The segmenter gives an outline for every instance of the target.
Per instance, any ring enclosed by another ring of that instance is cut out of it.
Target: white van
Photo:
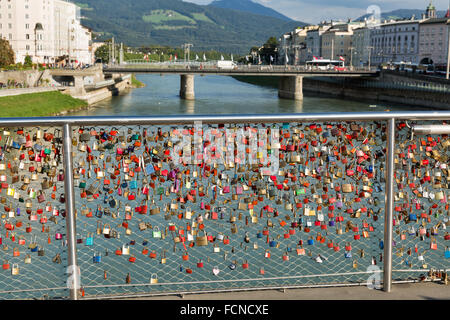
[[[237,65],[234,61],[218,61],[217,63],[217,67],[220,69],[224,69],[231,70],[238,66]]]

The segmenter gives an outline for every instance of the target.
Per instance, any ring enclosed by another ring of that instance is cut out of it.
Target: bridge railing
[[[5,299],[34,298],[92,299],[185,293],[304,287],[370,285],[390,291],[392,283],[439,280],[449,268],[448,232],[449,221],[448,188],[449,125],[442,125],[450,119],[450,112],[390,113],[289,114],[193,116],[29,118],[2,119],[0,134],[2,143],[0,167],[2,214],[1,227],[2,263],[0,296]]]

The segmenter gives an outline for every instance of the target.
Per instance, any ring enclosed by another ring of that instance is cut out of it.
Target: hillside
[[[424,9],[399,9],[393,11],[381,13],[381,19],[408,19],[412,17],[414,14],[416,19],[421,19],[422,13],[424,13]],[[437,11],[437,17],[444,17],[446,13],[446,11]],[[364,20],[364,18],[369,17],[369,15],[365,15],[361,17],[356,20]]]
[[[261,15],[276,18],[287,21],[293,21],[290,18],[270,8],[264,6],[260,4],[254,2],[250,0],[215,0],[209,5],[212,6],[222,8],[232,9]]]
[[[129,46],[138,46],[155,44],[178,47],[187,42],[194,44],[194,50],[215,50],[240,54],[246,54],[252,46],[259,46],[272,36],[278,36],[299,26],[304,26],[305,23],[293,21],[289,22],[276,18],[210,6],[203,6],[177,0],[77,0],[82,7],[82,23],[100,34],[97,40],[109,39],[114,35],[116,42],[123,42]]]

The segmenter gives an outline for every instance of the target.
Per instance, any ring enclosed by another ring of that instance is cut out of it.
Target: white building
[[[353,55],[352,59],[352,63],[354,67],[370,66],[371,52],[372,49],[370,39],[371,29],[368,27],[363,27],[354,30],[352,37],[352,50],[351,54]]]
[[[59,60],[64,59],[73,63],[92,63],[91,42],[91,31],[80,24],[80,9],[73,3],[62,0],[16,0],[0,1],[0,37],[4,38],[9,41],[15,53],[16,63],[23,62],[27,55],[31,56],[34,63],[53,63]]]
[[[378,65],[384,63],[402,62],[416,64],[418,63],[419,37],[419,23],[423,20],[415,20],[414,17],[409,20],[397,21],[391,21],[383,23],[379,28],[375,28],[371,30],[371,45],[373,48],[372,61],[374,65]]]
[[[306,41],[306,52],[307,50],[306,59],[307,61],[311,61],[314,57],[318,58],[322,56],[321,37],[323,33],[332,27],[333,26],[324,24],[322,25],[316,26],[315,28],[310,30],[307,32]]]

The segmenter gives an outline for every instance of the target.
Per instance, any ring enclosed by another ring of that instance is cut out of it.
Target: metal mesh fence
[[[357,283],[366,281],[371,272],[366,271],[368,266],[377,265],[382,269],[383,210],[384,206],[383,187],[379,181],[384,172],[383,134],[385,124],[346,124],[278,123],[251,127],[266,130],[280,128],[280,142],[271,152],[279,149],[281,161],[279,171],[273,175],[261,175],[259,167],[248,165],[171,165],[169,149],[174,130],[193,135],[193,129],[162,127],[75,128],[74,137],[79,140],[84,132],[83,142],[76,141],[78,166],[84,173],[76,175],[78,219],[77,231],[84,242],[78,248],[78,262],[81,268],[81,281],[85,297],[148,293],[177,292],[332,283]],[[247,125],[204,125],[203,130],[211,129],[220,132],[242,129]],[[144,159],[144,165],[139,170],[139,158]],[[204,246],[197,241],[206,235]],[[88,238],[93,240],[93,245],[85,245]],[[136,212],[146,206],[145,214]],[[143,172],[151,166],[148,176]]]
[[[384,229],[386,121],[374,122],[282,123],[187,126],[74,127],[72,140],[76,205],[77,260],[81,270],[81,293],[84,298],[277,287],[362,284],[383,270]],[[2,268],[0,274],[0,299],[68,299],[67,249],[61,133],[58,128],[1,128],[0,180]],[[449,220],[447,168],[450,141],[447,136],[411,136],[410,123],[397,121],[395,160],[395,201],[393,263],[393,279],[397,281],[439,277],[449,266],[448,232]],[[206,162],[205,154],[218,159],[221,149],[234,156],[216,164]],[[196,134],[208,132],[216,138],[206,135],[201,142],[201,156],[195,153]],[[270,174],[264,164],[268,160],[280,159],[278,168]],[[180,147],[179,141],[186,137],[193,137],[191,148]],[[201,163],[181,162],[176,156],[190,155]]]
[[[445,135],[430,135],[412,136],[409,127],[415,123],[399,122],[397,133],[397,147],[395,151],[395,165],[396,169],[395,182],[395,193],[393,249],[393,279],[400,279],[430,277],[442,277],[440,273],[448,269],[450,265],[449,240],[447,228],[450,224],[449,217],[448,192],[448,182],[449,176],[448,163],[450,139]],[[419,124],[436,124],[436,122],[422,122]]]
[[[61,131],[56,128],[1,128],[0,133],[1,154],[0,159],[0,170],[1,190],[0,194],[1,210],[1,227],[0,236],[2,268],[0,275],[0,299],[20,299],[65,298],[69,295],[66,286],[66,273],[67,258],[65,234],[64,173],[62,165],[62,148]]]

